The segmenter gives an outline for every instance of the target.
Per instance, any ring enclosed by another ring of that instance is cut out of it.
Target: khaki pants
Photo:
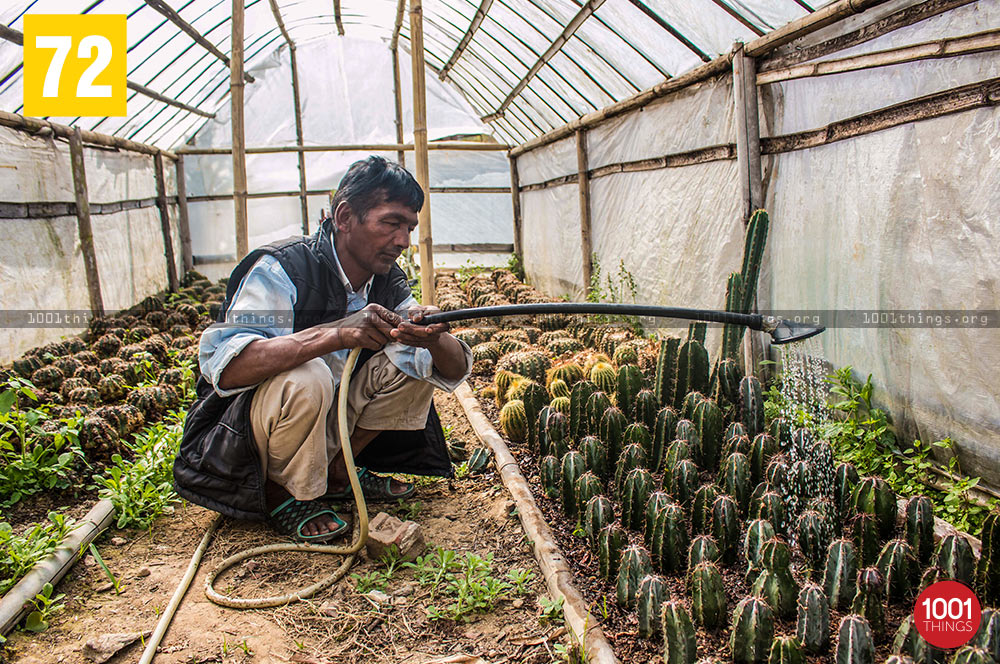
[[[257,387],[251,405],[251,424],[265,477],[285,488],[297,500],[312,500],[326,493],[328,466],[341,449],[337,436],[337,410],[332,371],[322,359],[316,358],[267,380]],[[349,432],[358,427],[374,431],[395,430],[421,430],[425,427],[434,388],[431,384],[405,375],[389,361],[384,352],[378,352],[367,361],[352,379],[349,386],[347,419]]]

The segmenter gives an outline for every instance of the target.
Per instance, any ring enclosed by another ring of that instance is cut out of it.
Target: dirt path
[[[345,580],[309,601],[273,610],[237,611],[210,604],[203,592],[206,571],[231,553],[277,539],[265,526],[228,521],[223,524],[154,661],[158,664],[293,662],[308,664],[408,662],[424,664],[462,653],[473,656],[464,661],[473,664],[478,656],[490,663],[559,661],[554,649],[563,630],[556,624],[540,624],[538,613],[545,587],[507,492],[491,467],[486,474],[457,480],[432,480],[421,486],[414,501],[388,510],[420,522],[429,545],[453,550],[460,559],[470,552],[482,559],[492,556],[492,578],[507,581],[507,571],[519,568],[534,574],[520,595],[512,591],[489,612],[473,614],[465,621],[428,619],[428,607],[446,610],[451,601],[418,583],[413,569],[397,569],[380,592],[359,593],[355,579]],[[66,609],[55,617],[50,628],[41,634],[12,633],[5,654],[10,664],[41,664],[89,662],[83,653],[86,642],[103,634],[152,631],[213,514],[197,506],[183,505],[156,523],[151,532],[114,532],[99,539],[98,548],[113,573],[124,583],[121,595],[116,595],[107,577],[89,554],[56,589],[66,594]],[[328,574],[342,559],[314,554],[280,554],[244,562],[216,585],[219,589],[242,597],[281,594]],[[479,445],[455,398],[439,393],[436,402],[452,439],[465,441],[469,449]],[[363,555],[350,573],[363,576],[386,571],[384,565]],[[144,647],[137,641],[107,660],[112,664],[137,661]]]

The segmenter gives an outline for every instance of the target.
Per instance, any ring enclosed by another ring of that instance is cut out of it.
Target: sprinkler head
[[[823,332],[826,328],[822,326],[816,327],[802,323],[798,323],[771,316],[764,316],[761,329],[771,335],[773,344],[779,345],[803,340]]]

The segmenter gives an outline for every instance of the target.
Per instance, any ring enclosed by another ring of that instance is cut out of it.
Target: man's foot
[[[358,477],[366,502],[379,502],[394,501],[409,498],[415,491],[415,484],[402,482],[390,476],[378,475],[364,468],[358,467]],[[330,477],[327,494],[320,498],[324,500],[335,501],[349,500],[353,498],[353,494],[350,484],[346,479],[340,480]]]
[[[292,496],[281,486],[269,481],[267,488],[267,507],[269,511],[269,522],[283,534],[287,534],[303,541],[323,541],[337,537],[346,531],[348,525],[338,515],[323,504],[316,501],[294,501],[312,505],[308,514],[305,507],[291,505]],[[286,521],[290,518],[289,509],[302,513],[302,518],[306,519],[305,523],[294,523],[291,528],[283,527],[277,524],[276,520],[280,518]]]

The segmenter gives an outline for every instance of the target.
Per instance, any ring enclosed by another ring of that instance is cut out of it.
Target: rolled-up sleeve
[[[213,324],[203,332],[199,347],[199,363],[202,374],[209,380],[218,395],[226,397],[254,388],[255,384],[226,390],[219,387],[219,381],[226,367],[247,345],[256,340],[276,337],[292,333],[294,326],[294,307],[296,295],[294,286],[279,262],[272,257],[265,255],[259,259],[245,276],[239,287],[227,312],[226,322]]]
[[[466,366],[466,371],[464,375],[456,379],[448,379],[443,376],[434,368],[432,355],[428,349],[405,345],[398,342],[389,343],[384,348],[387,357],[400,371],[413,378],[426,381],[438,388],[452,393],[471,373],[473,361],[471,349],[465,342],[459,340],[465,354]],[[396,313],[405,316],[410,309],[419,303],[411,296],[395,308]]]

